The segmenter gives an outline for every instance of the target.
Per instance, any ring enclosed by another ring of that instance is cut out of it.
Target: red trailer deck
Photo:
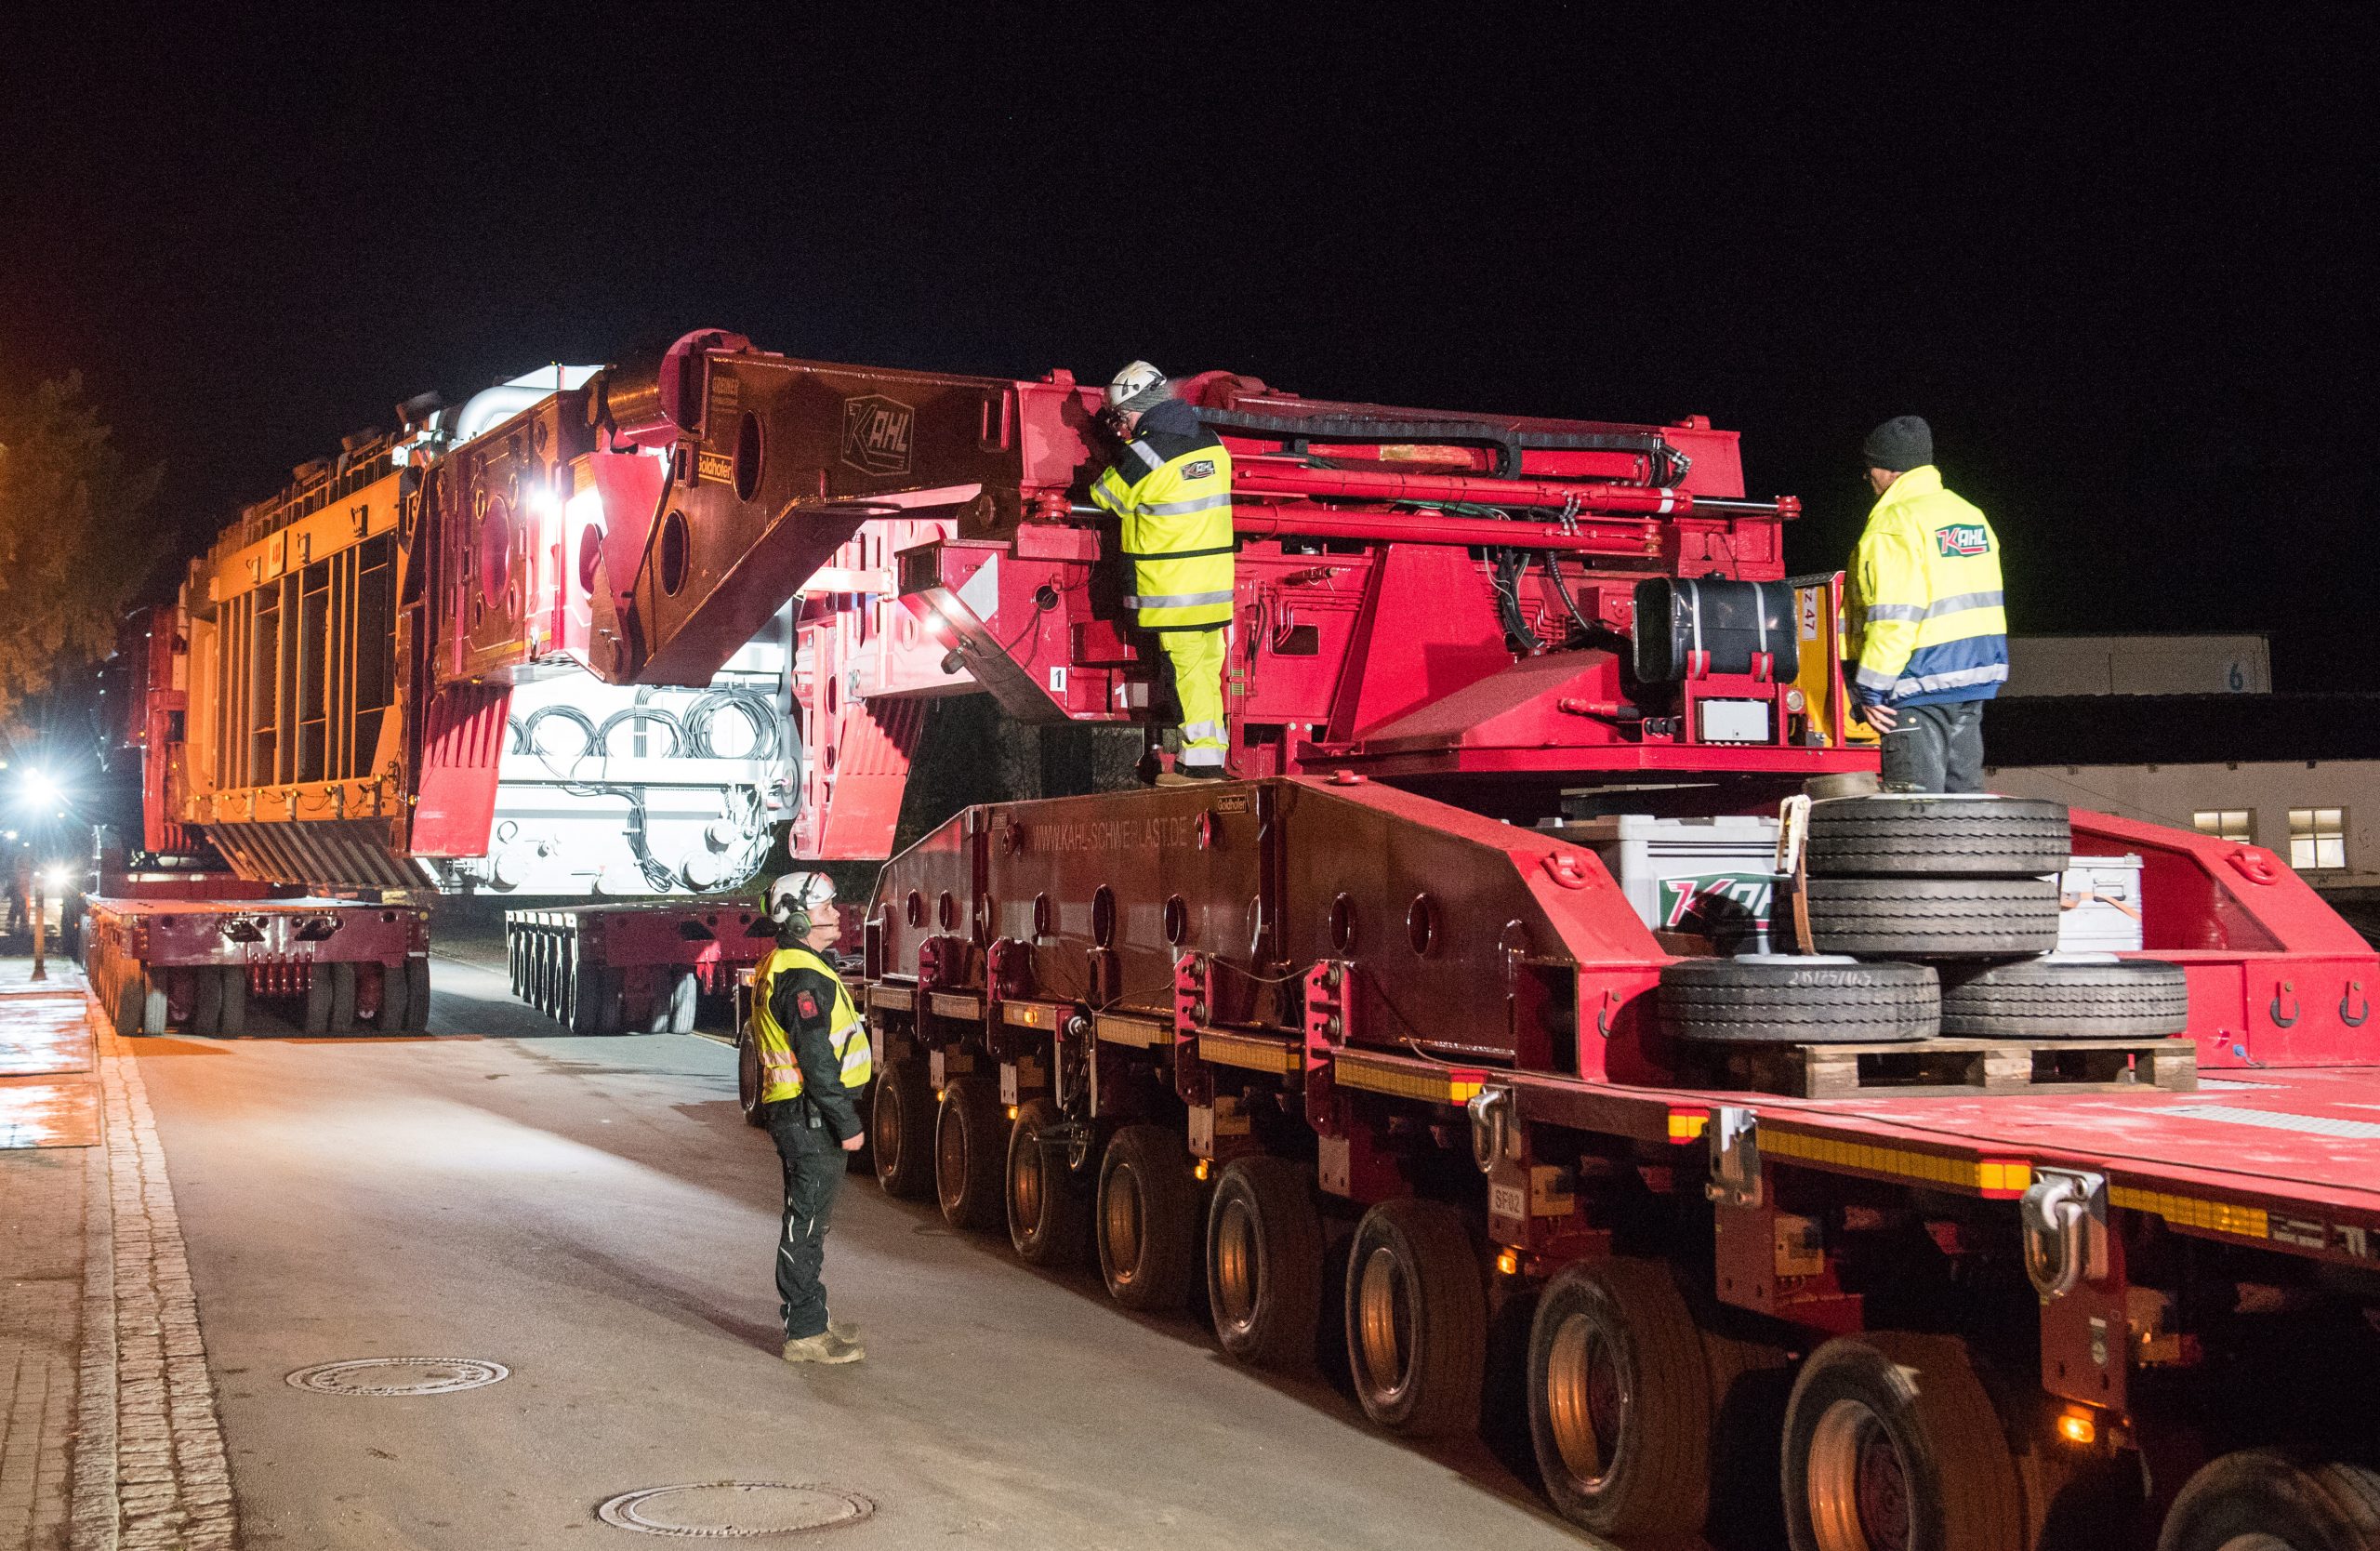
[[[713,900],[669,904],[597,906],[507,911],[507,948],[515,995],[580,1035],[604,1035],[634,1030],[685,1033],[693,1030],[700,997],[734,998],[737,972],[753,966],[774,943],[774,928],[750,905]]]
[[[224,898],[96,896],[87,900],[84,961],[93,991],[123,1034],[162,1034],[171,1029],[235,1036],[247,1031],[251,1000],[285,1001],[291,1025],[309,1034],[423,1030],[429,1012],[428,912],[417,907],[332,898]],[[170,882],[162,886],[176,894],[185,885]]]

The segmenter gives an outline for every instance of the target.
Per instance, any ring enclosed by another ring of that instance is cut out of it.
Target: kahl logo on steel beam
[[[846,400],[841,461],[870,475],[903,475],[912,469],[914,411],[911,406],[882,395],[866,395]]]

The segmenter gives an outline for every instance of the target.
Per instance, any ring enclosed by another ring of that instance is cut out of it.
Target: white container
[[[1673,818],[1621,814],[1561,824],[1561,837],[1595,850],[1646,924],[1658,933],[1707,940],[1716,952],[1765,951],[1774,889],[1778,820],[1772,816],[1723,815],[1705,818]]]
[[[2063,954],[2137,952],[2144,947],[2142,857],[2129,854],[2119,856],[2073,856],[2059,877],[2061,913],[2057,951]]]

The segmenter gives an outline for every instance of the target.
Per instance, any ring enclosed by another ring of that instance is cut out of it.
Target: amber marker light
[[[2095,1420],[2089,1412],[2077,1410],[2069,1410],[2061,1413],[2056,1424],[2059,1436],[2069,1443],[2078,1446],[2088,1446],[2096,1441],[2097,1431]]]
[[[1496,1267],[1499,1272],[1505,1275],[1517,1275],[1519,1268],[1519,1256],[1514,1249],[1506,1248],[1499,1252],[1496,1260]]]
[[[1205,1181],[1210,1177],[1210,1160],[1202,1158],[1196,1161],[1194,1172],[1197,1180]]]
[[[1020,1111],[1020,1106],[1011,1105],[1006,1109],[1007,1118],[1012,1121],[1018,1118]]]

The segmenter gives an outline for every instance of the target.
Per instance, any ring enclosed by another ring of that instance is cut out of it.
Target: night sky
[[[692,8],[557,9],[506,20],[407,6],[324,28],[243,32],[214,7],[117,20],[74,7],[68,34],[13,30],[0,57],[0,378],[14,384],[79,366],[129,450],[167,466],[160,517],[192,548],[304,461],[432,386],[453,397],[551,360],[596,362],[701,325],[729,325],[789,354],[1030,377],[1056,365],[1101,377],[1136,354],[1178,373],[1225,366],[1310,395],[1656,422],[1699,411],[1742,432],[1752,491],[1802,496],[1795,568],[1839,564],[1868,506],[1855,449],[1871,423],[1904,411],[1931,418],[1947,480],[1991,514],[2008,548],[2013,627],[2022,631],[2250,629],[2273,632],[2280,688],[2371,688],[2373,363],[2374,32],[2345,11],[2174,12],[2229,20],[2082,31],[2013,12],[1955,29],[1914,7],[1797,16],[1755,31],[1704,7],[1615,22],[1593,7],[1100,7],[1074,13],[956,7],[809,8],[760,25]]]

